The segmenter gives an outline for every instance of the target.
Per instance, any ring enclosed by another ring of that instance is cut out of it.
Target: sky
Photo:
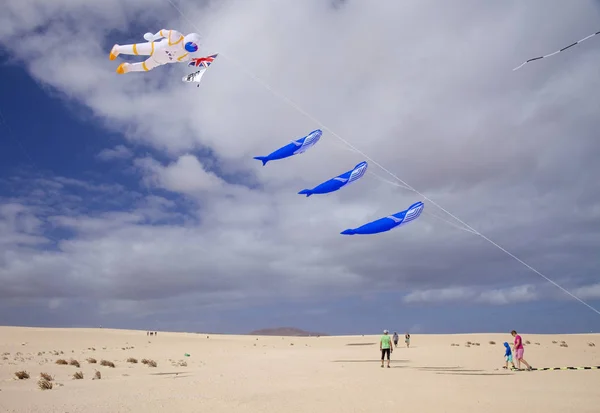
[[[600,316],[478,235],[460,229],[461,224],[426,199],[431,200],[595,308],[600,308],[600,147],[599,38],[593,38],[565,52],[511,71],[527,58],[549,53],[598,30],[599,2],[527,1],[482,2],[473,0],[441,1],[276,0],[176,1],[185,18],[166,0],[25,0],[7,0],[0,18],[0,319],[2,325],[123,328],[240,334],[263,328],[290,326],[331,334],[374,334],[384,329],[415,334],[485,332],[566,333],[600,331]],[[162,29],[201,33],[203,54],[220,53],[198,88],[180,80],[192,70],[183,64],[160,67],[146,73],[115,74],[119,62],[141,60],[134,55],[108,60],[111,45],[144,42],[142,34]],[[409,225],[376,236],[342,236],[339,232],[400,211],[417,201],[425,201],[425,213]],[[353,168],[367,156],[423,194],[400,188],[395,178],[370,161],[368,175],[337,192],[308,198],[296,193]],[[321,142],[304,154],[263,165],[252,157],[266,154],[325,125]]]

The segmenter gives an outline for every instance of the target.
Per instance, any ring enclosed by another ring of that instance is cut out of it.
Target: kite
[[[308,197],[314,194],[323,194],[339,190],[341,188],[361,178],[366,172],[368,165],[366,161],[363,161],[355,166],[353,169],[320,184],[312,189],[305,189],[297,193],[305,195]]]
[[[513,69],[513,71],[515,71],[519,69],[528,63],[545,58],[550,57],[568,49],[586,40],[599,34],[600,34],[600,31],[597,32],[590,35],[559,50],[554,52],[547,55],[537,57],[529,59],[523,63],[519,66]]]
[[[264,167],[269,160],[270,161],[282,159],[305,152],[318,142],[322,135],[322,131],[318,129],[311,132],[306,136],[293,141],[289,144],[278,149],[267,156],[259,156],[252,158],[261,161]]]
[[[372,234],[385,232],[414,220],[420,216],[424,208],[424,203],[419,201],[410,206],[408,209],[363,225],[357,228],[346,230],[340,233],[344,235],[367,234]]]
[[[190,55],[198,51],[200,42],[200,36],[195,33],[191,33],[185,36],[176,30],[171,30],[163,29],[155,34],[147,33],[143,36],[147,43],[123,45],[115,44],[110,52],[109,59],[114,60],[121,54],[150,56],[147,60],[137,63],[123,63],[119,65],[116,71],[119,75],[131,72],[137,72],[148,71],[164,64],[186,62],[192,60]],[[163,39],[155,43],[154,40]]]
[[[202,77],[208,68],[213,62],[218,55],[219,54],[215,54],[207,57],[197,58],[192,59],[188,65],[188,66],[192,66],[196,67],[201,66],[200,70],[198,71],[183,77],[181,81],[189,83],[193,82],[198,83],[197,87],[199,87]]]

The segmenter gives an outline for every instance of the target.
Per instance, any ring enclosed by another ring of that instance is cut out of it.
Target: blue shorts
[[[506,361],[509,362],[513,362],[513,360],[512,353],[511,355],[505,356]]]

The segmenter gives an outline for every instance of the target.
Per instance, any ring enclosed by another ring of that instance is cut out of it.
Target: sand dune
[[[145,331],[129,331],[98,329],[57,329],[0,327],[0,412],[111,412],[237,412],[370,412],[394,409],[415,412],[502,412],[515,409],[526,412],[597,412],[600,405],[600,370],[514,372],[503,370],[503,342],[512,340],[510,334],[413,335],[410,349],[400,347],[393,352],[391,369],[379,367],[378,336],[340,337],[281,337],[212,335],[159,332],[158,337],[147,337]],[[600,335],[523,335],[522,339],[530,341],[525,350],[525,358],[535,367],[600,366]],[[42,390],[37,386],[42,372],[51,376],[52,389]],[[58,359],[76,360],[80,366],[55,364]],[[17,379],[16,371],[27,371],[29,378]],[[156,361],[156,368],[142,363],[143,359]],[[102,360],[115,363],[113,367],[99,365]],[[73,378],[79,371],[84,378]],[[94,378],[97,370],[102,378]],[[96,363],[85,361],[94,358]]]

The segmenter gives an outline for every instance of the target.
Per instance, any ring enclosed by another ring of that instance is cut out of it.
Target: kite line
[[[513,69],[514,72],[529,63],[533,61],[539,60],[550,57],[566,50],[586,40],[599,34],[600,34],[600,31],[599,31],[592,34],[561,49],[547,55],[535,57],[527,60],[524,62],[519,66]]]
[[[218,54],[224,57],[228,60],[235,66],[260,84],[272,94],[321,127],[357,153],[362,155],[365,158],[402,184],[409,190],[417,194],[463,225],[474,234],[479,236],[535,273],[599,315],[600,311],[589,304],[563,287],[495,242],[478,231],[466,223],[425,195],[414,188],[388,169],[376,161],[310,114],[303,109],[290,98],[275,90],[267,83],[233,59],[227,55],[220,53]],[[202,32],[181,10],[172,0],[165,0],[198,32]]]
[[[600,369],[600,366],[585,366],[581,367],[554,367],[536,368],[532,368],[531,371],[547,371],[568,370],[591,370]],[[514,368],[510,367],[512,371],[521,371],[518,369]]]

